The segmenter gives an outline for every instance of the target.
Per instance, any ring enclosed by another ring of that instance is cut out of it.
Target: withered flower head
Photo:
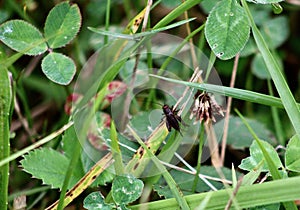
[[[203,92],[202,93],[198,90],[194,96],[194,104],[190,117],[191,120],[194,115],[195,117],[195,124],[198,121],[202,122],[204,119],[204,122],[208,124],[211,121],[216,122],[216,120],[214,116],[216,114],[220,114],[218,115],[224,116],[222,108],[218,105],[216,101],[207,94],[209,93]]]

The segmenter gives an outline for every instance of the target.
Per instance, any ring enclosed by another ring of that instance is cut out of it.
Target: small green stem
[[[10,107],[12,99],[12,90],[7,68],[2,66],[0,69],[0,161],[8,157],[10,152],[10,134],[9,127],[10,121]],[[0,167],[0,209],[7,209],[8,201],[8,194],[9,172],[9,163],[7,163]]]
[[[74,148],[73,155],[71,158],[63,184],[63,186],[61,190],[58,207],[57,206],[57,210],[61,210],[64,209],[65,205],[64,204],[64,200],[69,184],[72,175],[77,164],[79,157],[80,159],[81,151],[81,145],[79,141],[80,140],[74,142],[74,144],[76,144]]]
[[[198,157],[196,171],[196,173],[192,188],[192,193],[194,193],[196,189],[199,178],[200,171],[201,165],[201,160],[203,147],[204,141],[204,132],[205,134],[204,122],[202,122],[201,125],[201,130],[199,138],[199,142]]]
[[[105,29],[107,32],[109,28],[110,18],[110,12],[111,0],[107,0],[106,10],[105,25]],[[104,44],[107,44],[108,42],[108,36],[105,35],[104,38]]]
[[[215,62],[216,58],[215,54],[214,54],[212,50],[211,52],[208,65],[206,72],[205,78],[204,81],[206,83],[208,79],[213,66]]]
[[[271,107],[272,117],[274,121],[274,124],[276,135],[278,139],[278,141],[281,145],[285,145],[284,135],[282,125],[279,116],[278,109],[275,107]],[[272,97],[273,95],[273,89],[270,80],[267,80],[269,92]]]

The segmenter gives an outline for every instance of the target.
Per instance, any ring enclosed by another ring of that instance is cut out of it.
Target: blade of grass
[[[164,80],[189,86],[199,90],[210,92],[217,94],[223,95],[238,99],[256,103],[268,106],[272,106],[280,108],[284,108],[284,106],[281,99],[276,97],[255,92],[242,89],[226,87],[227,86],[222,86],[210,84],[198,83],[194,83],[168,78],[156,75],[150,74],[148,75],[154,77]],[[300,104],[296,104],[298,108],[299,106],[300,108]]]
[[[144,32],[137,33],[135,34],[129,35],[122,33],[118,33],[100,29],[95,28],[91,27],[88,27],[88,29],[94,32],[102,35],[109,36],[117,38],[121,38],[125,39],[134,40],[142,37],[156,34],[156,33],[168,30],[182,25],[187,23],[188,22],[195,20],[197,18],[191,18],[187,20],[183,20],[167,26],[152,30]]]
[[[258,48],[262,55],[276,88],[279,95],[282,100],[283,105],[295,130],[296,134],[300,135],[300,112],[296,102],[290,90],[288,85],[285,80],[276,61],[269,50],[267,45],[260,32],[256,26],[247,4],[245,0],[241,0],[242,4],[247,14],[252,30],[252,32]]]
[[[259,146],[266,161],[271,174],[273,179],[275,180],[282,179],[282,178],[279,171],[274,162],[267,151],[262,144],[261,141],[250,126],[246,120],[236,108],[235,111],[239,116],[240,117],[247,128],[252,135]],[[297,210],[297,208],[294,202],[283,202],[283,204],[287,210],[292,209]]]
[[[10,156],[0,161],[0,167],[8,163],[13,160],[17,159],[17,158],[22,156],[23,155],[36,148],[39,147],[55,138],[61,134],[71,126],[73,125],[73,122],[69,122],[69,123],[65,125],[60,129],[59,130],[54,132],[47,136],[35,143],[17,152],[16,152]]]
[[[158,168],[165,179],[171,190],[173,195],[181,208],[181,209],[186,210],[190,209],[190,208],[187,203],[183,196],[183,193],[182,193],[174,180],[163,164],[161,164],[160,160],[153,154],[130,126],[128,126],[128,128],[134,137],[146,152],[149,156],[153,162],[157,167]]]
[[[193,182],[192,190],[190,190],[194,193],[196,189],[199,178],[200,171],[201,165],[201,160],[203,148],[204,140],[204,131],[205,131],[203,121],[200,126],[201,126],[199,138],[198,152],[198,156],[196,169],[196,173],[195,178]]]
[[[296,200],[300,198],[300,191],[298,187],[296,187],[300,185],[300,176],[286,179],[277,180],[248,186],[241,186],[236,196],[236,199],[240,207],[245,209],[247,208],[270,204],[280,202],[291,201]],[[217,210],[224,209],[227,203],[230,196],[228,192],[232,193],[233,189],[225,189],[221,190],[212,192],[202,193],[185,196],[186,199],[191,209],[197,208],[205,198],[209,194],[211,194],[210,200],[206,205],[206,209],[213,210]],[[178,204],[177,204],[175,199],[164,199],[166,200],[155,201],[147,203],[136,205],[129,207],[133,210],[143,209],[154,210],[158,209],[163,210],[174,209],[178,208]],[[234,208],[234,202],[232,206]]]
[[[94,165],[85,175],[85,176],[80,179],[73,188],[68,191],[64,199],[64,205],[66,206],[70,203],[77,197],[94,182],[97,177],[106,169],[113,163],[112,153],[109,153],[105,156]],[[45,209],[47,210],[56,210],[58,205],[58,200],[50,206]]]
[[[5,67],[1,66],[0,69],[0,157],[1,161],[5,159],[9,156],[10,150],[10,111],[12,99],[12,89],[9,77],[9,72]],[[0,167],[0,209],[7,209],[8,199],[8,194],[9,172],[9,163],[7,162]]]
[[[110,14],[111,0],[107,0],[106,7],[105,23],[105,30],[107,31],[109,28],[110,18]],[[104,36],[104,44],[107,44],[108,42],[108,36]]]
[[[275,107],[271,107],[272,116],[273,122],[274,120],[274,124],[277,140],[278,138],[278,142],[282,145],[286,145],[285,144],[284,134],[282,126],[282,121],[281,121],[279,116],[278,109]],[[267,82],[269,91],[269,94],[273,96],[273,90],[272,85],[270,80],[268,78]]]
[[[75,169],[79,158],[80,158],[81,154],[81,143],[80,145],[79,141],[77,141],[73,143],[75,144],[74,149],[69,165],[64,179],[63,184],[61,191],[58,205],[57,209],[60,210],[64,209],[65,206],[64,201],[65,195],[67,191],[67,188],[71,179],[72,173],[73,175],[74,169]]]
[[[111,135],[110,133],[111,139],[111,152],[113,156],[114,162],[115,160],[114,165],[115,171],[117,175],[121,175],[124,174],[124,167],[123,165],[121,151],[118,142],[117,133],[114,121],[112,121],[111,124],[111,130],[110,128]]]
[[[137,151],[133,158],[129,161],[126,167],[126,171],[127,173],[131,173],[135,176],[138,177],[141,175],[148,164],[150,160],[148,154],[148,153],[143,152],[143,148],[141,146]],[[168,131],[164,123],[160,123],[158,127],[152,132],[151,136],[147,139],[146,143],[153,153],[155,153],[158,149],[168,134]]]
[[[106,83],[97,96],[97,97],[93,105],[92,109],[89,110],[88,115],[85,120],[80,131],[81,133],[78,133],[78,141],[74,142],[75,146],[74,147],[74,151],[69,164],[68,169],[66,173],[61,191],[57,209],[61,210],[68,204],[64,204],[64,200],[70,180],[74,170],[76,167],[77,162],[80,157],[81,154],[82,144],[80,143],[81,139],[86,139],[84,138],[80,138],[83,132],[84,134],[88,133],[88,130],[91,123],[92,119],[95,114],[95,113],[99,108],[102,101],[106,93],[107,87],[108,86]],[[76,119],[76,116],[73,117]]]
[[[162,27],[166,25],[175,19],[183,13],[192,7],[200,3],[203,0],[190,0],[181,4],[172,11],[156,24],[153,28],[153,29],[157,29]]]

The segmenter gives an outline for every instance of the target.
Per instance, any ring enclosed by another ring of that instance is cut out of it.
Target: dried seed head
[[[191,119],[194,115],[195,117],[195,124],[198,121],[202,122],[204,119],[204,122],[208,124],[211,121],[216,122],[214,115],[214,114],[218,114],[222,116],[224,116],[222,108],[218,105],[216,101],[209,96],[208,93],[204,92],[202,93],[199,91],[197,91],[194,97],[194,104],[190,118]]]

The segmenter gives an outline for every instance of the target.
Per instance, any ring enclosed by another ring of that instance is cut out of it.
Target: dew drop
[[[67,39],[69,37],[65,36],[64,35],[64,39]]]
[[[218,44],[213,44],[212,49],[213,49],[217,48]]]
[[[8,27],[5,27],[3,34],[9,33],[13,32],[12,28],[10,26],[6,26]]]
[[[225,17],[229,15],[227,14],[226,12],[224,15]]]
[[[229,14],[230,16],[234,16],[234,13],[230,12]]]

